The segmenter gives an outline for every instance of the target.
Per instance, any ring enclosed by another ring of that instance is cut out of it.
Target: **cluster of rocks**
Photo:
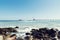
[[[18,31],[14,28],[0,28],[0,35],[8,35],[6,33],[16,32]]]
[[[10,39],[8,40],[13,39],[15,40],[16,36],[16,34],[12,34],[10,33],[15,33],[19,32],[15,29],[19,27],[11,28],[13,27],[9,27],[7,28],[0,28],[0,40],[6,40]]]
[[[56,29],[50,28],[52,29],[45,28],[42,28],[38,29],[32,29],[30,33],[26,33],[26,35],[25,40],[60,40],[60,31]]]
[[[31,33],[28,33],[24,34],[27,35],[23,38],[19,37],[16,38],[16,34],[11,35],[10,34],[9,39],[14,38],[16,40],[60,40],[60,31],[57,29],[50,28],[52,29],[46,28],[40,28],[38,29],[33,29],[29,32]],[[13,32],[17,32],[16,28],[19,28],[17,27],[13,28],[0,28],[0,35],[8,35],[5,33],[9,32],[9,33]],[[8,40],[8,39],[7,38],[7,40]]]

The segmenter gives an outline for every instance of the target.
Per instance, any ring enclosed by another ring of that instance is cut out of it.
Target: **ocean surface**
[[[55,28],[60,29],[60,20],[25,20],[21,21],[17,20],[0,20],[0,27],[2,28],[6,27],[4,28],[9,27],[13,27],[13,28],[17,26],[20,28],[18,29],[17,29],[19,33],[15,33],[20,36],[25,36],[23,35],[27,32],[30,32],[31,29],[35,28],[35,29],[47,27],[45,28]]]

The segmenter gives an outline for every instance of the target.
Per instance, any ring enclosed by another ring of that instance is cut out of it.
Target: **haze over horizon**
[[[0,0],[0,20],[12,20],[23,19],[27,20],[25,19],[34,19],[32,18],[39,19],[60,19],[60,0]]]

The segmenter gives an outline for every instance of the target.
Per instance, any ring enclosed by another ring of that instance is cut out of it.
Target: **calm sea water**
[[[22,36],[23,34],[30,31],[31,29],[36,28],[41,28],[45,27],[50,28],[55,28],[60,29],[60,20],[33,20],[35,21],[31,20],[26,20],[22,21],[14,20],[0,20],[0,27],[14,27],[18,26],[20,28],[18,29],[17,29]]]

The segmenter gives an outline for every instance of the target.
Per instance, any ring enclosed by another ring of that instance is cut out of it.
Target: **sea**
[[[18,37],[21,36],[19,37],[24,37],[26,35],[24,34],[31,31],[31,29],[46,28],[54,28],[60,30],[60,20],[56,20],[46,19],[43,19],[39,20],[0,20],[0,28],[4,28],[11,27],[13,28],[17,26],[20,28],[16,29],[18,32],[19,33],[16,33]],[[13,33],[12,32],[12,34],[13,34]]]

